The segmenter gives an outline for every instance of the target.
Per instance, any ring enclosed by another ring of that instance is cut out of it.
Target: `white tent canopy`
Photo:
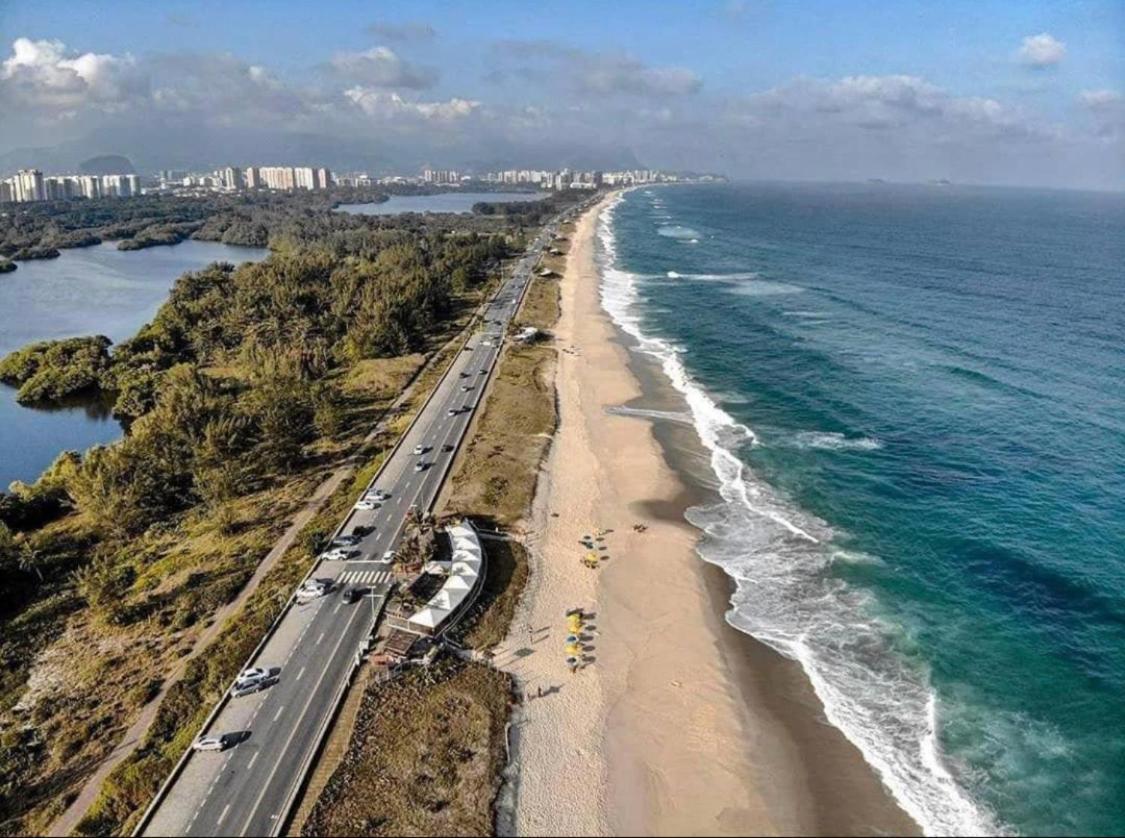
[[[444,621],[460,609],[480,581],[483,562],[482,549],[477,533],[467,522],[450,527],[447,531],[451,543],[452,555],[450,562],[430,562],[426,568],[427,572],[437,571],[449,574],[442,587],[421,610],[408,619],[408,623],[427,633],[434,633]]]

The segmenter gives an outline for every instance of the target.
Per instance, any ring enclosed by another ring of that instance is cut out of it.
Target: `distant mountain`
[[[131,161],[126,157],[114,154],[96,156],[79,163],[79,173],[89,175],[137,174]]]
[[[321,134],[244,129],[217,129],[186,122],[174,125],[169,121],[152,125],[102,126],[83,138],[44,148],[21,148],[0,155],[0,178],[25,167],[38,167],[46,173],[73,172],[86,165],[106,166],[114,170],[105,173],[153,173],[162,169],[206,169],[226,165],[270,165],[321,164],[338,171],[365,170],[376,173],[417,171],[425,165],[463,170],[484,171],[506,168],[552,168],[597,169],[644,168],[631,149],[609,149],[546,141],[525,144],[495,137],[462,144],[428,142],[426,138],[381,138],[377,140]],[[90,157],[101,150],[116,152]]]

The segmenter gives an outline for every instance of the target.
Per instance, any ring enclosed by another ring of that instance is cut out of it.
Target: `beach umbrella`
[[[573,644],[579,642],[579,637],[575,634],[569,634],[564,641],[568,644]]]
[[[571,644],[567,646],[565,650],[568,656],[576,656],[581,654],[581,648],[576,644]]]

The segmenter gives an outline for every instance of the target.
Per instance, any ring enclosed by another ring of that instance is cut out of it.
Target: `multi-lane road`
[[[384,556],[397,547],[411,505],[425,511],[433,505],[499,355],[508,324],[519,305],[541,251],[557,230],[557,222],[546,226],[483,312],[483,322],[471,337],[373,483],[391,495],[377,510],[352,510],[339,533],[363,535],[357,547],[361,555],[349,561],[320,561],[312,576],[336,581],[332,592],[308,603],[293,603],[250,665],[282,668],[278,683],[258,693],[227,700],[206,730],[206,734],[241,733],[241,742],[220,752],[192,752],[141,826],[143,835],[261,836],[279,833],[332,717],[337,697],[349,681],[360,646],[371,636],[390,590],[390,560]],[[349,604],[341,592],[357,583],[369,589],[368,594]],[[412,453],[419,444],[427,450],[421,456]]]

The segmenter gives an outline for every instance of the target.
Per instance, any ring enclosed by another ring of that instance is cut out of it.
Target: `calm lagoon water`
[[[184,273],[221,261],[236,263],[262,260],[268,250],[189,240],[174,246],[156,247],[135,251],[118,251],[114,242],[85,248],[63,250],[57,259],[22,261],[15,272],[0,276],[0,357],[33,341],[103,333],[116,342],[131,336],[155,315],[175,280]],[[62,450],[80,450],[119,438],[122,429],[104,406],[90,404],[45,410],[25,408],[15,401],[15,389],[0,384],[0,490],[14,480],[34,481]]]
[[[445,192],[431,195],[395,195],[390,197],[388,201],[380,203],[341,204],[337,210],[354,214],[375,215],[392,215],[410,212],[419,213],[471,213],[473,204],[484,201],[498,203],[508,203],[542,199],[549,193],[543,192],[528,193],[480,192]]]

